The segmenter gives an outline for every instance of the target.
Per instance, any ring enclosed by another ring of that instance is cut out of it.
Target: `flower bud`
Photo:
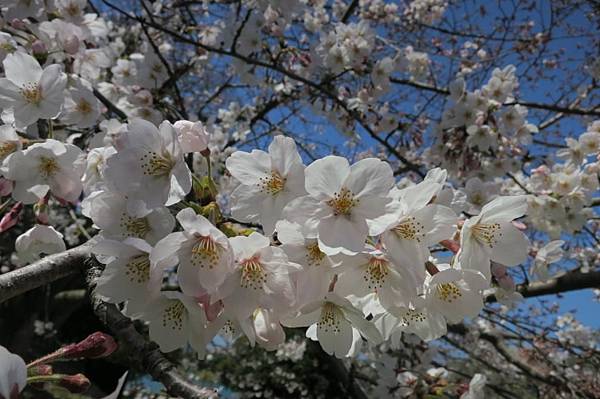
[[[71,35],[65,39],[63,43],[63,48],[65,52],[72,55],[76,54],[79,50],[80,44],[79,38],[75,35]]]
[[[61,358],[67,359],[72,358],[100,358],[108,356],[114,352],[117,348],[117,345],[115,341],[111,336],[101,332],[95,332],[79,343],[69,345],[61,349]]]
[[[37,40],[32,43],[32,51],[34,55],[42,55],[47,53],[47,48],[45,44],[45,43],[40,40]]]
[[[208,147],[209,140],[210,138],[208,133],[204,126],[201,122],[193,122],[185,120],[181,120],[174,123],[174,127],[177,133],[184,153],[197,152],[201,153],[205,157],[210,154]]]
[[[210,299],[210,295],[205,294],[197,298],[198,303],[201,304],[204,310],[206,317],[208,321],[213,321],[217,318],[224,306],[221,300],[211,303]]]
[[[2,177],[0,177],[0,196],[5,196],[10,195],[13,189],[13,184],[11,180],[6,179]]]
[[[501,288],[507,291],[515,291],[516,285],[512,277],[507,273],[507,269],[504,265],[492,262],[491,267],[491,271],[493,276],[495,277],[498,284]]]
[[[66,375],[62,376],[58,382],[58,384],[72,393],[82,393],[88,390],[91,384],[88,378],[82,374],[77,374],[75,375]]]
[[[35,213],[37,223],[47,225],[49,222],[48,207],[47,202],[48,204],[48,196],[46,196],[39,200],[34,206],[34,215]]]
[[[22,30],[25,29],[26,25],[25,24],[21,19],[15,18],[10,22],[11,27],[18,30]]]
[[[438,273],[439,271],[439,270],[435,264],[429,261],[426,261],[425,263],[425,267],[428,273],[432,276]]]
[[[11,228],[18,222],[19,216],[23,208],[23,202],[17,202],[8,213],[5,214],[0,221],[0,233],[4,232]]]
[[[440,242],[440,244],[450,251],[455,254],[460,250],[460,244],[458,241],[447,239],[449,240],[444,240]]]

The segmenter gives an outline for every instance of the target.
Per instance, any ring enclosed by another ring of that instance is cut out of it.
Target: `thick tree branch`
[[[578,270],[574,270],[562,274],[554,278],[544,281],[530,283],[526,285],[519,285],[516,290],[526,298],[553,294],[557,294],[565,292],[590,288],[600,288],[600,270],[584,273]],[[486,298],[486,302],[497,302],[493,294]]]
[[[0,303],[31,290],[84,270],[86,268],[84,261],[89,257],[91,245],[87,243],[60,253],[47,256],[27,266],[0,275]]]
[[[362,388],[359,382],[354,377],[352,370],[348,370],[343,360],[339,359],[334,356],[329,355],[323,351],[318,343],[307,338],[307,343],[315,348],[316,351],[319,355],[319,360],[327,366],[337,381],[346,391],[349,398],[360,399],[367,399],[368,397]]]

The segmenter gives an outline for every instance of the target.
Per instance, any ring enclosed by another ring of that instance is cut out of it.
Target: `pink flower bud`
[[[72,393],[81,393],[86,392],[89,388],[91,384],[88,378],[81,374],[74,375],[66,375],[62,376],[58,382],[58,384]]]
[[[210,304],[210,297],[207,293],[197,298],[198,301],[202,306],[205,312],[206,317],[209,322],[215,320],[218,316],[224,306],[222,301],[220,300],[214,303]]]
[[[37,40],[32,43],[32,50],[33,54],[46,54],[47,52],[47,48],[45,44],[45,43],[40,40]]]
[[[0,177],[0,196],[6,196],[10,194],[12,192],[13,188],[13,182],[10,180]]]
[[[491,270],[492,274],[496,279],[500,287],[507,291],[515,291],[516,285],[513,279],[507,272],[507,267],[501,264],[496,263],[492,262],[491,266]]]
[[[507,270],[506,266],[503,265],[495,262],[492,262],[491,267],[491,271],[493,276],[497,278],[502,278],[507,275]]]
[[[201,153],[204,156],[208,156],[210,153],[208,146],[210,138],[207,131],[201,122],[193,122],[185,120],[181,120],[174,123],[174,127],[178,135],[184,153],[197,152]]]
[[[528,228],[527,227],[524,223],[517,221],[512,221],[513,226],[514,226],[518,229],[522,231],[524,231]]]
[[[4,232],[11,228],[18,222],[19,216],[23,208],[23,202],[17,202],[8,213],[5,214],[0,221],[0,233]]]
[[[63,48],[65,52],[72,55],[76,54],[79,50],[80,44],[79,38],[75,35],[70,35],[63,43]]]
[[[25,29],[26,25],[25,24],[21,19],[15,18],[10,22],[11,27],[15,28],[13,29],[21,30]]]
[[[77,344],[72,344],[60,349],[60,358],[66,359],[73,358],[100,358],[108,356],[114,352],[117,348],[117,345],[115,341],[111,336],[101,332],[95,332]]]
[[[447,239],[449,240],[444,240],[440,242],[441,245],[455,254],[458,253],[458,252],[460,248],[460,243],[457,241]]]
[[[516,290],[516,285],[512,277],[508,275],[507,275],[502,278],[498,279],[497,278],[498,285],[505,290],[508,291],[512,292]]]

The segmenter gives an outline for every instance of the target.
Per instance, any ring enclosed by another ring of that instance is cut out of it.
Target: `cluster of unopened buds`
[[[10,352],[0,345],[0,399],[16,399],[27,385],[37,389],[46,389],[48,384],[66,389],[71,393],[84,393],[90,386],[90,380],[83,374],[63,374],[55,371],[54,363],[82,359],[95,359],[107,357],[117,349],[117,344],[111,336],[97,331],[80,342],[64,346],[53,352],[27,364],[21,357]]]

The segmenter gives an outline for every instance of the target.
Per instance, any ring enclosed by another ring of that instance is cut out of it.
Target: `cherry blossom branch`
[[[485,332],[480,332],[479,337],[490,343],[503,357],[518,368],[524,373],[537,380],[544,383],[556,386],[561,386],[566,385],[564,381],[549,373],[544,373],[528,363],[518,355],[511,352],[510,348],[504,344],[500,338],[492,334]]]
[[[94,96],[110,111],[116,115],[123,121],[127,121],[127,115],[120,109],[103,95],[96,89],[94,87],[93,92]]]
[[[566,107],[553,104],[549,104],[534,102],[519,100],[512,101],[502,105],[521,105],[530,108],[551,111],[563,114],[567,114],[589,116],[587,115],[596,116],[600,116],[600,110],[596,107],[588,109],[578,108],[572,104]],[[444,95],[449,95],[450,93],[448,89],[408,79],[399,79],[390,77],[390,82],[401,85],[410,86],[422,90],[433,92]]]
[[[160,351],[157,345],[147,341],[145,337],[136,330],[131,320],[122,314],[115,305],[106,303],[92,293],[91,297],[92,305],[95,313],[102,323],[108,327],[118,340],[121,352],[125,352],[128,365],[144,371],[163,384],[170,395],[187,399],[201,399],[218,397],[216,391],[195,385],[189,382],[177,372],[175,364],[169,361]],[[88,276],[89,283],[93,287],[93,281],[99,273],[99,269],[92,268]]]
[[[352,15],[355,10],[359,4],[359,1],[357,0],[352,0],[352,1],[346,10],[344,14],[341,19],[341,22],[346,23]]]
[[[156,344],[148,342],[141,334],[136,331],[130,319],[124,316],[114,305],[105,303],[92,294],[91,297],[94,311],[100,319],[115,335],[119,340],[121,348],[121,353],[126,353],[129,365],[144,371],[157,380],[163,383],[171,395],[189,399],[200,399],[216,397],[216,393],[212,390],[194,385],[185,380],[175,369],[175,365],[166,359],[159,350]],[[46,257],[22,268],[0,275],[0,303],[31,290],[60,279],[83,271],[90,268],[90,242],[66,251]],[[91,286],[94,278],[100,273],[99,268],[91,267],[88,274],[88,281]]]

